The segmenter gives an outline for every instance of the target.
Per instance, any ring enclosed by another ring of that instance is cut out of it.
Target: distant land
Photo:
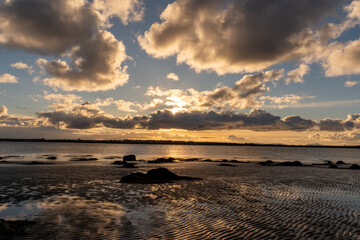
[[[304,145],[297,145],[275,144],[271,144],[249,143],[243,143],[221,142],[206,142],[184,141],[160,140],[140,140],[142,139],[134,140],[130,139],[118,140],[94,140],[72,139],[46,139],[42,138],[38,139],[26,139],[4,138],[0,138],[0,142],[55,142],[78,143],[96,143],[119,144],[157,144],[180,145],[206,145],[229,146],[250,146],[273,147],[297,147],[320,148],[360,148],[360,145],[355,145],[350,146],[346,145],[322,145],[318,144],[310,145],[312,144]]]

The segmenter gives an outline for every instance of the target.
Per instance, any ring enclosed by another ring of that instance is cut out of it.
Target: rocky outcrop
[[[139,172],[133,173],[122,178],[121,179],[121,183],[140,184],[152,184],[169,183],[174,181],[183,180],[201,180],[200,178],[196,178],[185,176],[180,176],[172,172],[165,168],[156,168],[158,169],[153,169],[148,171],[146,174],[144,173]]]

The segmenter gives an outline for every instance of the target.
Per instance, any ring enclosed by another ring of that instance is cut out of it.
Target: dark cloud
[[[154,23],[144,35],[137,37],[141,46],[148,54],[158,58],[165,58],[176,54],[179,63],[185,62],[197,71],[208,70],[215,71],[220,74],[231,72],[250,72],[262,70],[274,64],[289,60],[295,59],[311,52],[316,41],[316,34],[311,30],[319,27],[319,22],[327,16],[334,14],[336,9],[343,1],[333,0],[304,0],[300,1],[292,0],[275,1],[261,0],[232,0],[228,1],[216,0],[177,0],[168,6],[161,15],[162,23]]]
[[[65,61],[58,60],[49,62],[43,59],[38,60],[38,64],[45,69],[47,73],[52,77],[45,79],[45,84],[54,87],[63,89],[69,91],[94,91],[114,89],[118,86],[124,85],[127,81],[129,76],[126,72],[126,67],[121,67],[122,63],[127,57],[123,43],[119,41],[108,31],[103,30],[98,32],[91,38],[85,41],[79,46],[73,49],[70,53],[70,57],[72,60],[71,68]]]
[[[91,6],[84,1],[60,0],[53,1],[51,0],[14,0],[10,1],[6,1],[0,5],[0,43],[7,47],[18,48],[42,54],[59,54],[91,37],[98,24],[98,16]]]

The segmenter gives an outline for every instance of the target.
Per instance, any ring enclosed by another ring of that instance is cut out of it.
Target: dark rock
[[[133,163],[125,163],[123,166],[123,168],[139,168]]]
[[[223,166],[232,167],[236,167],[236,165],[226,163],[222,163],[217,166]]]
[[[330,168],[337,168],[339,167],[335,164],[333,164],[328,167]]]
[[[243,163],[240,161],[236,160],[232,160],[229,162],[236,163]]]
[[[165,168],[157,168],[159,169],[154,169],[150,170],[145,174],[140,172],[134,173],[133,173],[122,178],[121,181],[123,183],[128,183],[147,184],[169,183],[170,183],[177,180],[200,180],[200,178],[195,178],[184,176],[180,176],[172,172]]]
[[[323,161],[325,162],[324,165],[333,165],[332,161],[327,160]]]
[[[0,240],[5,240],[17,239],[18,237],[25,236],[28,228],[30,226],[35,224],[35,222],[31,221],[15,220],[17,221],[8,221],[1,219],[0,220]]]
[[[168,158],[156,158],[158,159],[148,161],[148,163],[173,163],[175,159],[170,157]]]
[[[99,159],[97,158],[74,158],[69,161],[95,161]]]
[[[23,163],[26,165],[46,165],[55,164],[53,163],[45,162],[37,161],[30,161],[32,162]]]
[[[274,164],[275,163],[271,160],[268,160],[264,162],[260,162],[258,163],[262,166],[273,166]]]
[[[203,160],[203,162],[212,162],[212,160],[210,159],[207,159]]]
[[[189,159],[184,159],[184,161],[190,162],[199,161],[199,159],[197,158],[187,158]]]
[[[344,162],[340,160],[341,161],[337,161],[336,164],[339,165],[344,165],[346,163]]]
[[[136,161],[136,156],[134,155],[125,155],[124,157],[123,155],[123,160],[124,162],[131,161]]]
[[[105,159],[121,159],[121,157],[119,156],[109,156],[107,157],[103,158]]]
[[[5,164],[9,162],[5,160],[4,160],[2,161],[0,161],[0,164]]]
[[[277,165],[282,166],[303,166],[303,164],[301,162],[297,161],[292,161],[294,162],[288,161],[284,162],[282,162]]]
[[[349,169],[356,170],[360,170],[360,166],[356,164],[352,164],[349,168]]]
[[[4,159],[4,157],[0,156],[0,160]]]
[[[126,164],[122,161],[115,161],[111,164],[118,165],[123,165]]]
[[[56,160],[58,158],[55,156],[48,156],[50,157],[46,157],[46,159],[51,160]]]
[[[221,162],[228,162],[230,161],[226,159],[222,159]]]

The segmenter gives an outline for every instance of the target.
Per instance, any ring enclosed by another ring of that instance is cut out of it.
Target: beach
[[[31,153],[32,159],[26,154],[7,158],[8,163],[0,165],[0,219],[33,221],[34,225],[28,226],[20,239],[360,239],[360,171],[348,169],[348,164],[337,169],[330,168],[325,164],[301,166],[262,166],[256,161],[236,161],[215,159],[207,160],[203,158],[193,159],[176,158],[171,163],[151,163],[137,159],[135,163],[138,168],[134,169],[112,164],[120,156],[96,155],[56,155],[57,159],[48,160],[49,154]],[[122,177],[135,172],[146,172],[160,167],[164,167],[179,175],[201,178],[193,181],[178,181],[160,184],[129,184],[120,182]],[[76,158],[98,158],[90,161],[70,161]],[[53,164],[27,164],[31,159],[40,162]],[[273,158],[274,163],[282,160]]]

